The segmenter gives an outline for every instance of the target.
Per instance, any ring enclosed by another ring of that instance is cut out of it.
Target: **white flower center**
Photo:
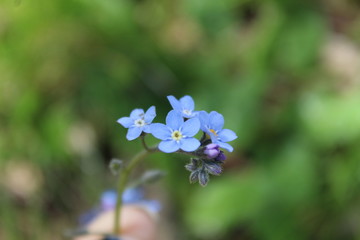
[[[136,125],[134,126],[141,127],[145,125],[145,121],[142,119],[138,119],[136,120],[135,120],[134,124]]]
[[[173,131],[171,135],[171,138],[176,141],[177,141],[181,140],[183,136],[181,132],[177,130],[175,131]]]
[[[192,113],[192,111],[187,109],[183,109],[183,111],[182,112],[187,115],[191,115]]]

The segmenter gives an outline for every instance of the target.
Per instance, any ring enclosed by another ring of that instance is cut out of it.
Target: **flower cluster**
[[[173,108],[167,115],[165,123],[151,123],[156,115],[155,106],[150,107],[145,113],[143,109],[136,109],[131,112],[130,117],[123,117],[116,121],[124,127],[128,128],[127,137],[128,140],[133,140],[139,137],[143,137],[147,134],[151,134],[156,138],[162,141],[156,147],[161,151],[167,153],[171,153],[175,152],[184,153],[192,156],[191,162],[184,167],[191,172],[190,182],[199,182],[203,187],[209,182],[209,174],[216,175],[220,175],[222,171],[222,165],[225,161],[226,157],[222,149],[232,152],[234,147],[227,143],[237,138],[236,134],[232,130],[224,129],[224,118],[220,113],[213,111],[209,113],[205,111],[195,111],[195,105],[193,99],[189,96],[185,96],[178,100],[173,96],[167,96],[168,100]],[[200,140],[196,136],[201,130],[203,134]]]

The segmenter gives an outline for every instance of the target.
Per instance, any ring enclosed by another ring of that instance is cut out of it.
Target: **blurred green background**
[[[153,199],[160,199],[164,207],[161,214],[159,239],[255,240],[310,239],[360,239],[360,2],[353,0],[292,1],[280,0],[257,1],[251,0],[62,0],[55,1],[33,0],[3,0],[0,4],[0,239],[9,240],[38,239],[63,239],[62,231],[77,226],[77,216],[96,205],[102,191],[114,186],[115,179],[106,168],[111,158],[128,159],[142,147],[138,141],[128,142],[125,138],[126,130],[116,123],[117,118],[128,115],[133,108],[157,107],[157,122],[162,122],[170,108],[166,95],[182,96],[188,93],[194,98],[197,110],[215,110],[225,115],[225,127],[235,131],[239,138],[231,144],[236,148],[228,157],[222,177],[212,177],[206,189],[188,182],[188,173],[184,168],[187,157],[156,153],[141,168],[159,168],[169,172],[164,180],[150,187],[149,194]]]

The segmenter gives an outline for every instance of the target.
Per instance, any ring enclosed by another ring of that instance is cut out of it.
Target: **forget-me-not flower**
[[[114,210],[116,206],[117,196],[117,192],[114,190],[107,190],[101,195],[100,200],[100,204],[96,207],[92,209],[88,212],[80,216],[79,220],[80,224],[84,226],[88,224],[96,218],[100,214],[106,211]],[[138,188],[128,188],[123,192],[122,199],[123,204],[136,204],[144,207],[150,212],[155,213],[160,211],[161,207],[160,203],[155,200],[149,200],[145,198],[144,191],[142,188],[136,187]]]
[[[180,112],[183,117],[186,118],[192,118],[196,116],[197,114],[196,110],[195,112],[194,109],[195,105],[193,100],[192,97],[187,95],[183,97],[179,100],[178,100],[173,96],[171,95],[167,97],[170,103],[174,110]]]
[[[233,151],[233,147],[229,144],[227,142],[231,141],[237,138],[236,134],[231,130],[227,129],[223,129],[224,124],[224,120],[223,116],[219,113],[215,111],[208,113],[204,111],[200,111],[198,115],[201,123],[201,129],[210,136],[211,139],[213,143],[217,144],[222,148],[226,149],[227,151],[231,152]]]
[[[187,152],[191,152],[196,150],[200,145],[200,141],[193,137],[197,134],[200,129],[200,122],[198,118],[194,118],[184,121],[182,115],[178,111],[172,110],[168,114],[166,118],[166,125],[159,123],[155,123],[151,125],[151,132],[153,136],[163,141],[161,141],[158,147],[162,152],[169,153],[174,152],[180,149]]]
[[[144,114],[144,109],[135,109],[131,112],[130,117],[123,117],[117,120],[117,122],[124,126],[124,127],[129,129],[127,133],[126,138],[129,140],[133,140],[137,138],[141,135],[142,132],[149,133],[150,133],[150,125],[156,115],[155,107],[151,106]]]
[[[160,204],[158,201],[145,199],[144,189],[139,187],[134,187],[136,188],[128,188],[123,192],[122,199],[123,204],[136,204],[144,206],[148,211],[153,212],[159,212],[161,208]],[[117,196],[117,192],[113,190],[108,190],[102,194],[100,207],[104,211],[115,209],[116,205]]]

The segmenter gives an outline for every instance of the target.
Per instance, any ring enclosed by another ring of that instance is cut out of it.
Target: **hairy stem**
[[[157,151],[157,148],[150,148],[146,147],[146,148],[133,157],[128,164],[121,172],[118,181],[117,195],[118,195],[117,199],[115,212],[114,229],[114,234],[117,235],[120,233],[120,228],[121,224],[120,219],[121,218],[122,196],[128,182],[129,177],[132,171],[139,162],[144,159],[150,154]]]
[[[146,143],[145,139],[145,135],[142,135],[141,137],[141,141],[144,148],[145,149],[149,152],[154,152],[158,150],[156,146],[154,147],[148,147],[148,145]]]
[[[200,158],[198,157],[203,157],[206,155],[204,155],[202,150],[200,151],[196,150],[198,151],[188,152],[182,150],[179,150],[175,152],[178,153],[186,155],[193,157]]]
[[[116,235],[120,234],[121,221],[121,219],[122,196],[127,185],[129,177],[132,171],[136,166],[138,163],[144,159],[150,154],[158,151],[158,150],[157,146],[153,147],[148,147],[145,141],[145,136],[144,134],[141,138],[142,144],[144,148],[144,150],[143,150],[133,157],[130,161],[122,170],[119,177],[117,185],[117,195],[118,195],[116,204],[115,213],[114,227],[113,230],[114,235]],[[177,152],[195,157],[199,157],[200,154],[197,152],[187,152],[180,150],[177,151]]]

